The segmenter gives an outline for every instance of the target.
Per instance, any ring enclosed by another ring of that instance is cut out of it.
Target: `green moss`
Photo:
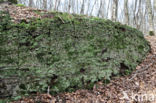
[[[10,2],[14,4],[17,4],[19,2],[16,0],[7,0]]]
[[[17,0],[0,0],[0,3],[6,2],[10,2],[14,4],[17,4],[18,3]]]
[[[24,7],[26,5],[20,4],[16,4],[16,6],[20,7]]]
[[[155,36],[154,31],[149,31],[149,35],[152,36],[154,36],[154,34]]]
[[[4,49],[0,49],[0,66],[5,66],[10,65],[18,69],[13,69],[6,71],[2,71],[0,73],[4,78],[7,76],[15,76],[20,78],[19,85],[20,88],[18,94],[23,93],[25,94],[35,92],[46,92],[49,85],[50,87],[51,93],[54,94],[67,91],[72,91],[76,90],[80,88],[87,88],[91,89],[96,81],[102,80],[109,81],[112,76],[120,74],[128,74],[143,60],[150,49],[148,42],[144,38],[142,32],[135,29],[122,24],[98,18],[88,17],[80,15],[70,15],[66,13],[59,13],[55,12],[50,14],[50,18],[41,19],[43,20],[37,19],[33,20],[28,23],[22,21],[18,25],[11,22],[8,16],[0,16],[0,24],[1,42],[0,46]],[[26,68],[26,70],[20,69],[22,68]]]

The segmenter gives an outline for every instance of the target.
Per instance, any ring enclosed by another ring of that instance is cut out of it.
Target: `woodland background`
[[[109,20],[120,22],[124,24],[128,24],[128,25],[136,28],[143,32],[144,34],[148,34],[149,31],[153,31],[156,30],[156,0],[18,0],[20,4],[23,4],[27,6],[36,8],[48,10],[53,11],[58,11],[72,13],[89,15],[90,16],[94,16],[107,19],[111,19]]]

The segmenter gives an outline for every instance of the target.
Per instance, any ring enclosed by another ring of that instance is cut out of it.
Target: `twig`
[[[50,86],[48,86],[47,93],[49,96],[50,92]]]
[[[65,23],[62,18],[58,15],[59,19],[64,23]]]
[[[129,80],[133,80],[138,74],[142,74],[142,72],[148,69],[150,68],[148,67],[151,67],[154,63],[155,65],[156,61],[153,61],[153,62],[146,66],[145,68],[137,70],[135,73]],[[154,57],[156,57],[156,53],[155,55],[150,58],[152,59]]]

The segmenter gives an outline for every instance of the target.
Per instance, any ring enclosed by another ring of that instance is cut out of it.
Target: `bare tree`
[[[124,7],[125,19],[125,23],[129,25],[129,18],[128,5],[128,0],[124,0]]]
[[[141,22],[139,22],[139,19],[140,19],[140,14],[141,14],[141,6],[142,6],[142,0],[137,0],[137,2],[135,2],[135,11],[134,12],[136,13],[134,14],[134,20],[133,21],[134,21],[134,24],[137,29],[140,29]],[[137,6],[138,6],[138,9],[137,9]],[[137,5],[138,4],[138,5]]]
[[[75,6],[75,0],[72,0],[72,9],[73,13],[76,13]]]
[[[148,12],[148,16],[149,26],[149,33],[154,33],[154,27],[153,20],[152,9],[151,0],[146,0],[146,4]]]
[[[33,4],[33,0],[29,0],[29,7],[33,7],[34,3]]]
[[[50,0],[48,4],[49,4],[49,9],[51,10],[52,9],[54,5],[53,4],[53,0]]]
[[[155,22],[155,27],[156,27],[156,0],[154,0],[154,19],[155,21],[154,21]],[[155,30],[155,35],[156,35],[156,30]],[[155,29],[156,29],[156,28]]]
[[[68,5],[68,13],[70,13],[71,8],[72,0],[69,0]]]
[[[79,5],[79,0],[77,0],[76,4],[77,2],[76,8],[77,6],[77,13],[79,13],[79,7],[78,3]]]
[[[81,8],[80,14],[84,14],[84,10],[85,0],[83,0],[83,2]]]
[[[43,0],[43,7],[46,11],[47,9],[47,0]]]
[[[156,13],[156,0],[154,0],[154,10]]]
[[[58,10],[57,9],[58,0],[55,0],[55,3],[54,6],[55,4],[54,11]]]
[[[118,0],[113,0],[113,2],[112,7],[113,5],[112,10],[112,21],[117,21],[118,11]]]
[[[101,0],[100,2],[100,6],[97,16],[100,17],[100,14],[103,19],[104,17],[104,0]]]
[[[87,10],[87,14],[89,14],[90,2],[90,0],[88,0],[88,5],[87,3],[88,7]]]
[[[60,0],[58,0],[58,3],[56,9],[58,11],[60,4]]]
[[[136,17],[137,5],[138,0],[135,0],[135,5],[134,3],[135,7],[134,5],[133,16],[133,27],[136,23]]]
[[[90,15],[92,15],[94,8],[96,4],[97,0],[95,0],[94,4],[93,5],[91,10]]]
[[[108,19],[109,10],[110,6],[110,0],[109,1],[107,9],[107,12],[106,15]]]
[[[154,8],[155,20],[156,18],[156,0],[154,0]]]
[[[47,9],[51,10],[52,9],[56,11],[61,10],[59,11],[65,12],[81,14],[95,15],[96,16],[104,18],[105,17],[110,19],[111,17],[112,21],[118,21],[132,26],[144,32],[145,33],[156,30],[156,0],[17,0],[20,1],[18,2],[31,7],[35,7],[35,6],[40,9]],[[118,7],[118,5],[124,4],[124,6],[122,6]]]

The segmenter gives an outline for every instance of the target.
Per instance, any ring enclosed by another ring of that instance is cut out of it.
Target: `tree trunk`
[[[80,14],[84,14],[84,10],[85,0],[83,0],[82,6],[81,9]]]
[[[128,0],[124,0],[124,7],[125,19],[125,23],[129,25],[129,18],[128,5]]]
[[[109,18],[109,12],[110,4],[110,0],[109,1],[107,9],[107,13],[106,14],[107,18]]]
[[[72,2],[73,1],[69,0],[68,5],[68,13],[70,13],[71,8],[71,4]]]
[[[59,0],[57,6],[57,11],[58,11],[60,4],[61,1]]]
[[[104,0],[101,0],[100,5],[100,6],[97,16],[100,17],[100,14],[103,19],[104,17],[104,6],[103,8],[104,4]]]
[[[90,0],[88,1],[88,5],[86,6],[88,6],[87,10],[87,14],[89,14],[90,4]]]
[[[58,0],[55,0],[55,4],[53,5],[55,5],[54,10],[55,12],[57,10],[57,6]]]
[[[95,0],[95,1],[91,10],[90,15],[92,15],[94,8],[94,7],[96,4],[97,0]]]
[[[148,14],[149,28],[149,33],[150,35],[154,35],[154,25],[153,20],[152,9],[151,0],[146,0],[146,5],[148,10]]]
[[[76,10],[75,5],[75,0],[72,0],[72,12],[75,13],[76,13],[75,8]]]
[[[156,13],[156,0],[154,0],[154,10]]]
[[[156,0],[154,0],[154,21],[155,25],[154,23],[155,26],[153,27],[156,27]],[[154,28],[155,30],[155,36],[156,34],[156,28]]]
[[[118,0],[113,0],[113,2],[112,7],[113,5],[112,10],[112,21],[117,21],[118,11]]]
[[[43,0],[43,6],[44,10],[47,10],[47,0]]]
[[[29,0],[29,7],[33,7],[33,3],[34,5],[33,1],[34,0]]]
[[[134,15],[134,26],[138,29],[140,29],[141,22],[139,22],[141,11],[142,0],[138,0],[140,1],[136,0],[139,2],[137,2],[136,3],[135,5],[135,11],[136,13]],[[137,7],[137,3],[139,4],[138,5],[138,9],[136,9]]]

